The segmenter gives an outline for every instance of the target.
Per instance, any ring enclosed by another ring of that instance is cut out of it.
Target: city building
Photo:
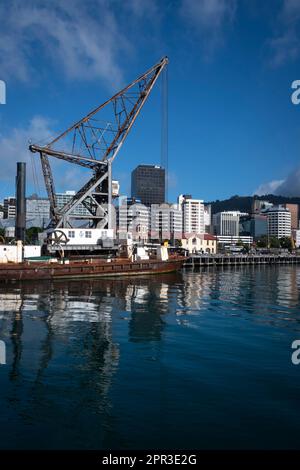
[[[182,212],[183,224],[183,232],[186,237],[190,234],[201,234],[205,233],[204,212],[204,204],[203,200],[197,199],[193,199],[191,195],[180,195],[178,198],[178,205]]]
[[[70,190],[63,193],[56,193],[55,196],[56,202],[58,209],[60,209],[64,207],[64,205],[68,203],[73,197],[76,193],[72,190],[71,192]],[[82,216],[86,216],[90,215],[90,213],[86,207],[81,203],[72,211],[72,215]]]
[[[218,246],[223,247],[230,246],[234,245],[233,246],[237,245],[241,243],[244,245],[252,245],[253,241],[253,237],[249,236],[245,236],[237,235],[239,236],[221,235],[217,235],[217,238]]]
[[[15,218],[16,214],[16,198],[14,197],[6,197],[8,198],[4,198],[3,205],[4,218],[7,219]]]
[[[240,217],[248,215],[247,213],[243,213],[239,211],[223,211],[213,215],[213,221],[214,233],[217,235],[239,237],[239,227]]]
[[[114,197],[118,197],[120,193],[120,185],[119,181],[115,180],[112,180],[112,196]]]
[[[130,232],[132,235],[132,239],[136,241],[147,241],[149,236],[149,231],[150,217],[149,208],[141,203],[140,199],[132,198],[128,198],[124,197],[119,199],[118,214],[118,231],[120,239],[127,239],[127,232]]]
[[[177,240],[181,240],[182,236],[183,226],[182,211],[180,206],[176,204],[163,204],[159,205],[152,205],[151,210],[150,216],[151,224],[151,234],[150,236],[152,241],[157,241],[170,240],[172,244]]]
[[[250,236],[254,238],[254,239],[261,236],[268,234],[268,221],[267,216],[257,213],[253,213],[255,214],[244,216],[240,216],[239,229],[239,235],[244,236]]]
[[[182,238],[183,228],[183,216],[181,207],[177,204],[174,204],[170,205],[170,228],[171,234],[170,239],[174,244],[175,240],[179,240]]]
[[[300,248],[300,229],[295,229],[297,230],[292,230],[292,235],[294,240],[295,246],[296,248]]]
[[[132,171],[131,176],[131,197],[134,197],[140,199],[142,204],[148,205],[155,204],[161,204],[165,202],[165,169],[160,166],[156,165],[139,165]]]
[[[48,198],[39,198],[34,194],[26,199],[26,221],[34,220],[35,225],[40,227],[44,227],[48,224],[50,217],[50,203]]]
[[[265,210],[270,208],[274,205],[268,201],[256,199],[255,198],[252,204],[252,213],[260,213]]]
[[[204,204],[204,221],[205,233],[211,233],[212,231],[212,224],[211,209],[211,205],[209,204]]]
[[[283,207],[289,210],[291,214],[291,226],[292,230],[297,230],[299,226],[299,219],[298,215],[299,209],[298,204],[297,204],[285,203],[287,204],[283,204]]]
[[[198,253],[217,254],[217,237],[211,234],[203,233],[205,234],[195,234],[189,237],[183,237],[181,241],[181,247],[189,251],[189,253]]]
[[[5,238],[14,238],[15,236],[15,227],[13,226],[7,226],[4,228]]]
[[[274,206],[264,211],[267,216],[268,220],[268,235],[278,238],[287,237],[291,237],[291,212],[287,209],[282,206]]]

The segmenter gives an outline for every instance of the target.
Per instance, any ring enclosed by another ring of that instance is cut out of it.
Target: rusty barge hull
[[[167,273],[180,270],[185,259],[183,256],[166,261],[152,260],[134,261],[117,259],[110,262],[103,260],[90,259],[86,260],[71,261],[68,263],[27,262],[12,264],[0,264],[0,282],[28,280],[50,280],[79,279],[109,277],[131,276]]]

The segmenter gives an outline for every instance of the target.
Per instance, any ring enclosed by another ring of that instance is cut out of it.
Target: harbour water
[[[300,448],[300,366],[292,364],[292,342],[300,337],[300,266],[245,266],[240,268],[208,269],[202,271],[116,280],[78,281],[59,283],[26,283],[0,286],[0,339],[6,343],[6,365],[0,365],[0,449],[149,449]]]

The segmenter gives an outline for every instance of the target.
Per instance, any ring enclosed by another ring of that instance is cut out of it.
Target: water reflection
[[[300,271],[299,267],[283,266],[278,267],[262,266],[249,267],[243,266],[239,268],[225,268],[217,270],[211,269],[204,269],[197,272],[186,272],[178,293],[176,314],[178,318],[178,322],[187,324],[192,315],[197,316],[211,312],[227,315],[236,315],[243,316],[250,313],[252,321],[258,322],[262,321],[271,324],[279,324],[283,321],[282,326],[287,327],[286,320],[292,321],[294,327],[298,327],[300,316],[299,303]]]
[[[180,327],[204,328],[208,319],[217,317],[249,320],[253,324],[267,324],[285,329],[290,328],[299,331],[300,311],[299,304],[300,268],[287,266],[275,267],[260,266],[218,270],[207,270],[133,279],[39,283],[0,285],[0,338],[7,342],[7,368],[0,369],[1,407],[7,409],[6,430],[0,447],[65,447],[64,433],[68,435],[68,446],[98,448],[110,445],[113,440],[122,446],[119,425],[119,420],[114,411],[120,398],[115,395],[121,377],[126,381],[126,371],[121,364],[131,347],[138,348],[137,364],[141,361],[147,346],[151,347],[150,356],[160,364],[154,375],[160,386],[159,398],[166,408],[169,398],[167,369],[164,363],[163,349],[180,337]],[[30,435],[21,439],[16,429],[19,425],[23,433],[26,425],[35,426],[36,430],[34,443]],[[0,420],[0,436],[5,419],[5,412]],[[48,432],[39,434],[38,429],[44,425]],[[177,341],[179,347],[190,347]],[[98,431],[92,435],[90,430],[94,428]],[[87,437],[82,440],[82,433],[87,433]]]
[[[128,337],[130,341],[160,341],[165,327],[165,315],[173,311],[179,319],[183,316],[191,317],[214,311],[231,314],[235,312],[256,314],[259,318],[263,316],[266,321],[274,321],[273,313],[277,314],[278,322],[284,318],[280,314],[291,316],[296,323],[299,319],[299,303],[300,269],[288,266],[274,267],[259,266],[252,269],[245,267],[237,269],[209,270],[162,276],[156,279],[150,278],[74,282],[62,283],[29,283],[10,285],[0,285],[0,332],[3,337],[9,337],[13,346],[14,368],[13,377],[16,373],[22,354],[22,338],[24,327],[24,314],[27,319],[39,324],[38,337],[41,342],[41,348],[48,358],[46,362],[51,358],[51,342],[53,337],[58,336],[61,340],[70,342],[70,335],[74,334],[84,342],[88,341],[93,350],[92,355],[113,356],[116,363],[118,346],[113,342],[112,325],[115,312],[124,312],[120,317],[128,322]]]
[[[242,267],[237,269],[209,270],[162,276],[155,279],[150,278],[74,282],[62,283],[29,283],[10,285],[0,285],[0,332],[2,337],[10,338],[13,354],[11,377],[16,377],[22,356],[22,337],[24,333],[24,317],[37,325],[35,341],[40,341],[42,370],[46,367],[52,356],[52,342],[57,336],[62,341],[68,343],[72,350],[77,347],[72,341],[73,335],[81,345],[85,354],[86,365],[89,361],[110,362],[117,368],[119,354],[118,346],[113,339],[113,327],[114,315],[128,322],[128,341],[160,341],[165,327],[165,315],[174,312],[178,323],[186,324],[193,321],[192,317],[214,312],[232,315],[250,313],[254,321],[276,322],[289,319],[295,323],[299,324],[299,303],[300,269],[288,266],[274,267],[259,266],[254,268]],[[102,370],[108,370],[107,363]]]

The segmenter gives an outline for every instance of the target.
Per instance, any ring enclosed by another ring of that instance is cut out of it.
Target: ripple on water
[[[299,447],[299,421],[300,369],[291,364],[291,342],[300,335],[300,305],[299,301],[300,269],[292,266],[212,270],[130,279],[48,283],[31,283],[0,286],[0,333],[7,346],[7,365],[0,368],[0,447],[33,448],[166,448]]]

